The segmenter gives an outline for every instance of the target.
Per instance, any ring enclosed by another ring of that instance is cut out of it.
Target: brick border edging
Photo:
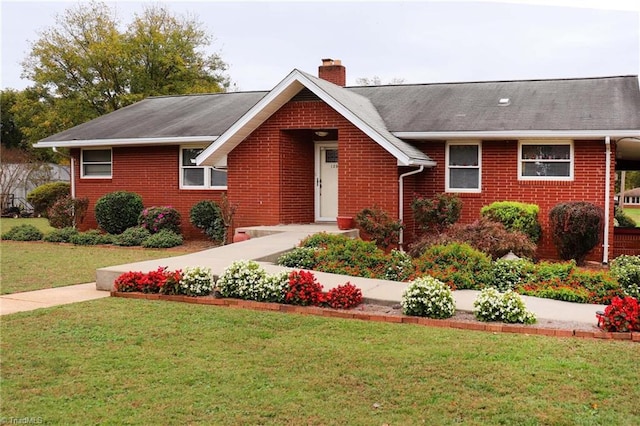
[[[259,311],[270,311],[329,317],[393,323],[414,324],[439,328],[450,328],[479,331],[551,336],[600,339],[609,340],[628,340],[640,343],[640,332],[611,332],[555,329],[531,327],[524,327],[516,324],[490,323],[485,324],[447,319],[434,319],[414,316],[375,314],[348,310],[337,310],[312,306],[302,306],[224,298],[195,297],[180,295],[169,295],[111,291],[111,297],[152,300],[159,300],[226,307],[240,309],[247,309]]]

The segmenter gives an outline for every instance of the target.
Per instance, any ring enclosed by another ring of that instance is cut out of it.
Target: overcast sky
[[[357,78],[379,76],[384,84],[397,77],[408,83],[564,78],[640,74],[640,1],[635,0],[499,1],[321,2],[216,2],[170,1],[160,2],[177,14],[189,13],[197,18],[216,39],[209,51],[218,52],[230,67],[228,73],[239,90],[267,90],[272,88],[294,68],[316,75],[322,58],[340,59],[347,68],[347,85],[355,85]],[[40,30],[55,26],[55,16],[78,2],[68,1],[1,1],[2,47],[1,87],[21,90],[32,83],[20,78],[22,61],[27,55]],[[134,13],[140,13],[147,2],[141,1],[105,2],[116,10],[123,26],[129,23]]]

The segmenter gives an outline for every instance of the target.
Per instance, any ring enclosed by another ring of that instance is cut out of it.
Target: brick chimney
[[[325,80],[335,84],[339,86],[346,86],[346,68],[342,65],[340,60],[326,59],[322,59],[322,65],[318,67],[318,77]]]

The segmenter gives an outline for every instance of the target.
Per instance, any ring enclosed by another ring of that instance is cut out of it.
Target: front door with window
[[[320,143],[316,143],[316,151],[315,155],[316,159],[315,200],[315,217],[316,221],[335,221],[338,213],[338,146],[337,142],[324,142]]]

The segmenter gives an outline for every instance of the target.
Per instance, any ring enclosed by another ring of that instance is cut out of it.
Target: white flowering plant
[[[513,323],[532,324],[536,322],[535,314],[527,310],[524,302],[519,294],[511,290],[502,293],[493,287],[489,287],[482,290],[473,305],[474,307],[473,311],[476,318],[481,321],[498,321],[508,323]]]
[[[455,312],[455,303],[451,289],[441,281],[428,275],[425,275],[410,282],[403,293],[401,303],[402,308],[405,315],[417,316],[441,319],[452,317]]]
[[[410,257],[407,253],[394,249],[390,252],[384,273],[384,279],[392,281],[405,281],[414,270],[414,267]]]
[[[283,271],[275,274],[267,274],[262,281],[255,284],[253,291],[253,300],[265,302],[284,303],[287,291],[289,287],[289,274],[287,271]]]
[[[191,296],[205,296],[211,294],[215,283],[213,274],[210,268],[198,266],[193,267],[187,267],[183,270],[179,285],[181,293]]]

